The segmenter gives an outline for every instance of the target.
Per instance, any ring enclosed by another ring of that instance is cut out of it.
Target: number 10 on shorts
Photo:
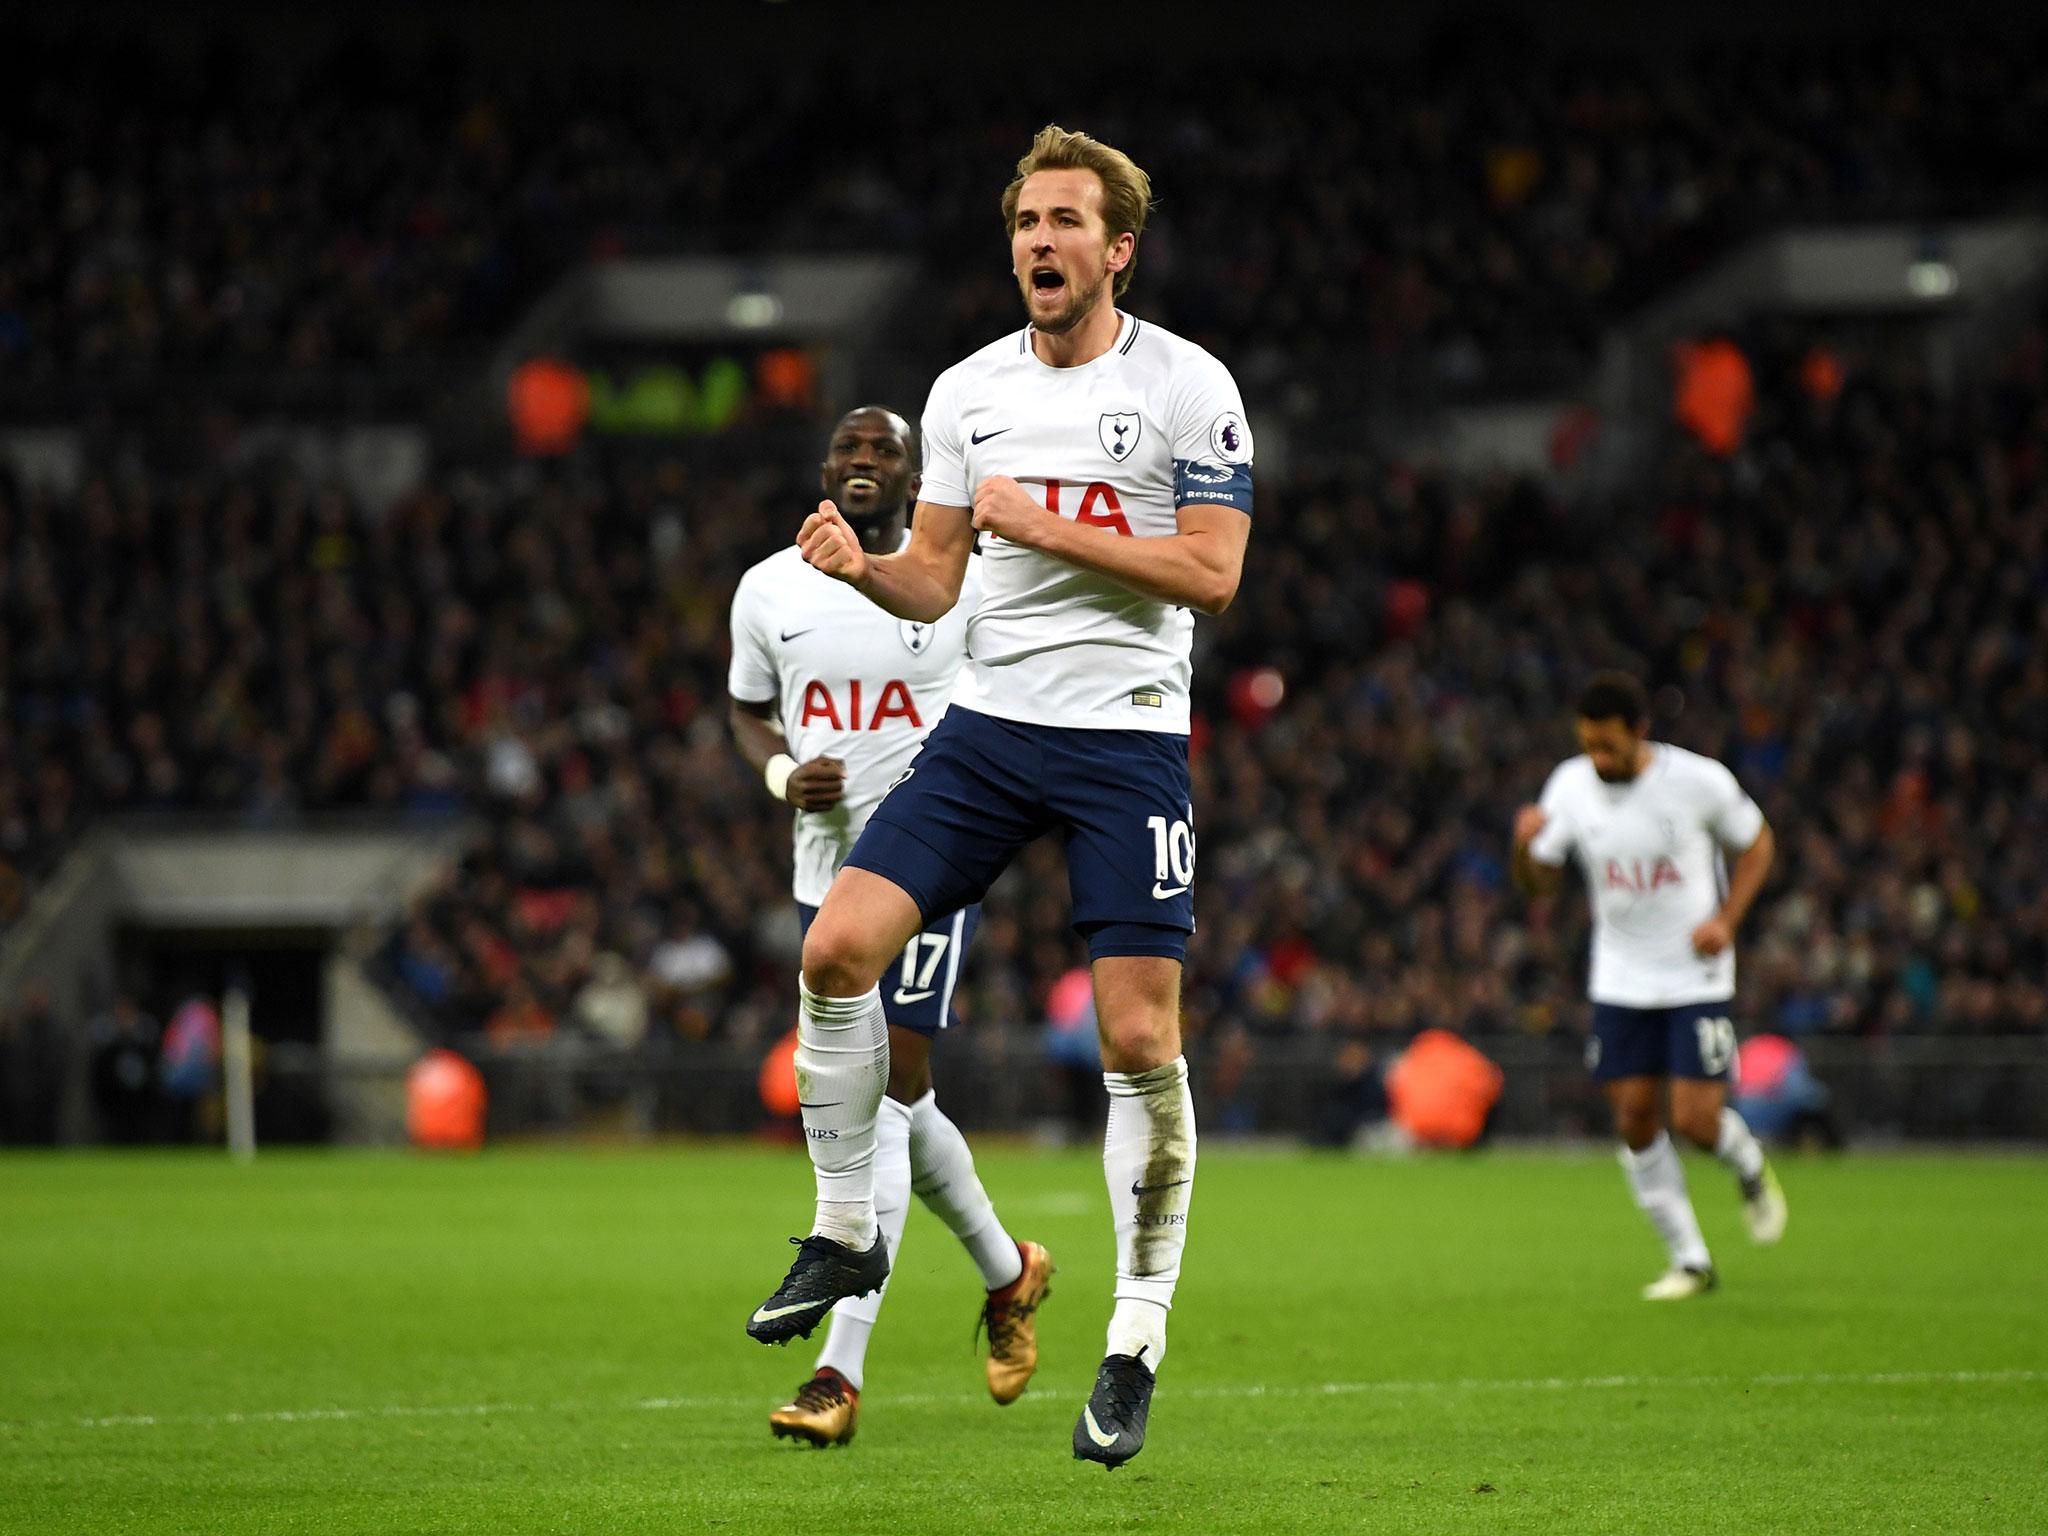
[[[1191,886],[1195,861],[1194,837],[1188,820],[1154,815],[1146,820],[1153,839],[1155,859],[1155,883],[1152,894],[1155,899],[1163,900],[1186,891]]]

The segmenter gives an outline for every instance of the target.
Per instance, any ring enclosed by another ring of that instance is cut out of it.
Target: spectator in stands
[[[157,1022],[142,1009],[134,997],[124,992],[117,997],[112,1007],[94,1019],[88,1031],[91,1044],[91,1091],[100,1137],[116,1143],[147,1143],[163,1135],[163,1102],[157,1075],[161,1030]]]

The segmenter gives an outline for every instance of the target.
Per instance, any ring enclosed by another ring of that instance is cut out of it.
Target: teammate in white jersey
[[[1682,1300],[1714,1289],[1717,1276],[1687,1192],[1683,1169],[1664,1124],[1666,1087],[1672,1128],[1728,1165],[1740,1182],[1750,1236],[1761,1244],[1779,1241],[1786,1223],[1786,1201],[1757,1141],[1726,1099],[1737,1051],[1730,1010],[1735,991],[1734,935],[1772,865],[1775,841],[1763,814],[1725,765],[1649,738],[1647,696],[1634,678],[1607,672],[1589,681],[1578,702],[1577,732],[1583,752],[1554,769],[1537,805],[1523,806],[1515,818],[1512,867],[1517,886],[1532,896],[1556,890],[1566,861],[1577,856],[1593,906],[1594,932],[1589,994],[1595,1008],[1588,1063],[1611,1103],[1631,1191],[1669,1249],[1669,1268],[1642,1293],[1651,1300]]]
[[[869,1171],[882,1003],[876,980],[932,915],[978,899],[1021,846],[1050,830],[1065,841],[1075,926],[1089,945],[1110,1108],[1103,1156],[1116,1232],[1117,1276],[1105,1358],[1072,1437],[1075,1455],[1115,1467],[1140,1451],[1185,1237],[1197,1142],[1179,1030],[1179,976],[1193,917],[1194,842],[1187,761],[1190,610],[1219,613],[1235,595],[1250,530],[1252,439],[1230,374],[1202,349],[1119,311],[1149,206],[1150,180],[1126,155],[1086,136],[1046,127],[1021,162],[1001,204],[1029,324],[947,371],[934,385],[924,424],[925,476],[910,543],[901,554],[874,556],[828,500],[798,536],[804,559],[901,619],[935,623],[959,603],[977,530],[983,537],[983,592],[968,624],[969,659],[951,709],[869,824],[827,897],[805,945],[799,1053],[833,1109],[806,1118],[819,1196],[815,1235],[748,1331],[773,1338],[766,1316],[810,1298],[821,1305],[871,1283],[880,1256]]]
[[[965,612],[949,614],[934,625],[895,619],[807,564],[792,546],[752,567],[739,582],[731,612],[730,723],[736,744],[776,796],[796,807],[794,893],[806,928],[868,817],[945,710],[965,653]],[[979,910],[972,906],[940,915],[907,943],[884,1003],[889,1039],[888,1084],[877,1122],[874,1179],[879,1226],[893,1262],[913,1189],[955,1234],[979,1267],[987,1290],[982,1321],[991,1343],[986,1377],[994,1399],[1006,1405],[1022,1394],[1036,1365],[1035,1312],[1048,1290],[1052,1264],[1042,1245],[1011,1240],[983,1190],[964,1137],[936,1103],[929,1064],[932,1037],[951,1022],[952,992]],[[913,434],[900,416],[878,406],[850,411],[835,427],[821,472],[823,489],[836,500],[867,551],[894,552],[907,543],[906,513],[919,485]],[[867,1345],[884,1297],[882,1288],[838,1303],[814,1375],[770,1418],[771,1432],[822,1447],[850,1442],[856,1432]],[[978,589],[977,562],[971,562],[964,584]]]

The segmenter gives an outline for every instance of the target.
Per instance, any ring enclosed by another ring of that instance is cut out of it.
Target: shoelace
[[[808,1411],[817,1412],[836,1406],[846,1399],[846,1385],[837,1377],[821,1376],[813,1377],[800,1388],[795,1400],[796,1405]]]
[[[985,1303],[977,1322],[976,1333],[977,1345],[984,1329],[988,1337],[991,1353],[999,1358],[1007,1358],[1019,1327],[1036,1310],[1036,1304],[999,1300],[992,1294]]]
[[[1106,1390],[1107,1405],[1114,1421],[1119,1424],[1123,1423],[1143,1395],[1135,1371],[1113,1369],[1107,1373],[1108,1380]]]

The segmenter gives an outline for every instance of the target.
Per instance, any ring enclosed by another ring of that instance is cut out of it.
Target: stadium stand
[[[1547,387],[1582,379],[1609,327],[1749,234],[1791,220],[2009,210],[2032,188],[2042,47],[1941,42],[1505,68],[1484,50],[1406,68],[1248,61],[1230,143],[1219,142],[1200,82],[1161,78],[1138,139],[1165,197],[1134,305],[1231,358],[1248,396],[1325,448],[1260,478],[1260,534],[1237,605],[1197,640],[1202,930],[1187,988],[1193,1029],[1226,1040],[1580,1033],[1578,901],[1526,911],[1504,891],[1505,826],[1567,744],[1566,701],[1588,668],[1629,664],[1661,683],[1659,733],[1733,764],[1781,828],[1781,866],[1745,940],[1743,1018],[1793,1036],[2048,1033],[2048,901],[2027,862],[2048,824],[2047,362],[2035,328],[1995,374],[1950,394],[1881,345],[1813,354],[1802,335],[1740,337],[1755,393],[1710,447],[1675,426],[1641,477],[1607,497],[1563,477],[1470,481],[1314,433],[1377,402]],[[355,379],[403,402],[422,379],[464,376],[571,264],[635,252],[895,249],[921,263],[929,314],[889,344],[912,374],[1015,324],[1015,295],[990,253],[994,183],[1035,123],[996,103],[942,133],[916,92],[816,90],[818,63],[794,64],[765,111],[754,80],[704,81],[686,105],[643,84],[507,73],[446,53],[404,60],[363,43],[281,72],[222,46],[175,65],[144,45],[29,31],[21,91],[0,105],[0,223],[31,235],[0,246],[0,420],[78,419],[91,471],[75,493],[0,476],[0,934],[93,820],[119,811],[205,811],[264,828],[350,811],[428,823],[479,817],[486,835],[385,939],[378,974],[433,1036],[536,1052],[579,1039],[632,1051],[691,1041],[766,1042],[785,1028],[795,943],[784,815],[730,753],[723,730],[724,611],[738,573],[781,540],[810,495],[801,435],[741,426],[711,453],[577,453],[555,463],[443,464],[389,509],[219,441],[256,400],[318,380],[291,400],[345,418]],[[1033,1027],[1075,957],[1056,858],[1035,849],[992,894],[961,1002],[980,1028]],[[86,408],[126,389],[220,415],[167,451]],[[24,998],[0,1030],[8,1051],[40,1062],[49,1024]],[[1127,135],[1110,80],[1073,87],[1076,118]],[[832,126],[857,109],[857,147]]]
[[[1198,1022],[1262,1033],[1577,1030],[1578,902],[1527,917],[1503,890],[1503,827],[1561,751],[1574,681],[1596,665],[1633,664],[1666,684],[1664,733],[1732,763],[1783,830],[1784,860],[1746,946],[1744,1013],[1789,1034],[2048,1029],[2048,908],[2025,851],[2048,825],[2048,544],[2044,544],[2044,348],[2035,332],[1992,384],[1950,405],[1892,367],[1851,362],[1840,394],[1816,398],[1797,382],[1797,352],[1762,368],[1759,412],[1741,452],[1723,460],[1676,435],[1655,491],[1605,521],[1526,482],[1469,488],[1394,464],[1270,487],[1262,517],[1288,531],[1251,562],[1238,604],[1205,636],[1197,742],[1205,882],[1190,998]],[[790,473],[695,479],[673,464],[648,469],[540,468],[450,476],[378,519],[291,475],[94,480],[74,503],[13,490],[0,497],[10,749],[0,775],[0,851],[17,894],[91,816],[115,810],[193,806],[272,826],[334,808],[487,816],[492,834],[392,939],[392,971],[448,1034],[739,1037],[779,1033],[795,926],[784,897],[785,819],[727,750],[722,727],[723,610],[740,569],[774,544],[806,488]],[[1032,1020],[1073,955],[1050,849],[996,889],[969,974],[967,1011],[993,1026]],[[626,972],[653,1005],[644,1025],[616,1022]],[[1284,680],[1284,701],[1255,686],[1262,668]]]
[[[446,49],[408,60],[361,38],[296,73],[268,69],[225,41],[182,67],[144,45],[31,28],[16,61],[31,88],[0,104],[0,224],[34,233],[0,251],[0,358],[19,394],[54,383],[363,369],[445,371],[478,354],[571,260],[652,251],[902,250],[940,279],[936,317],[901,339],[927,364],[949,361],[1014,322],[1014,296],[986,252],[996,210],[990,189],[1038,124],[1029,105],[980,100],[964,125],[958,103],[840,77],[830,61],[790,65],[769,91],[748,73],[696,79],[680,94],[650,82],[491,70]],[[1231,138],[1220,138],[1208,82],[1164,65],[1138,89],[1127,66],[1062,82],[1067,110],[1141,152],[1166,195],[1147,246],[1145,303],[1161,322],[1234,359],[1245,388],[1285,410],[1339,410],[1369,399],[1560,384],[1582,373],[1610,321],[1750,233],[1794,217],[1927,216],[1999,206],[2034,184],[2034,132],[2048,101],[2040,49],[1954,38],[1857,47],[1728,49],[1657,64],[1579,56],[1536,69],[1504,42],[1411,67],[1340,60],[1246,63],[1232,71]],[[1143,96],[1142,126],[1123,104]]]

